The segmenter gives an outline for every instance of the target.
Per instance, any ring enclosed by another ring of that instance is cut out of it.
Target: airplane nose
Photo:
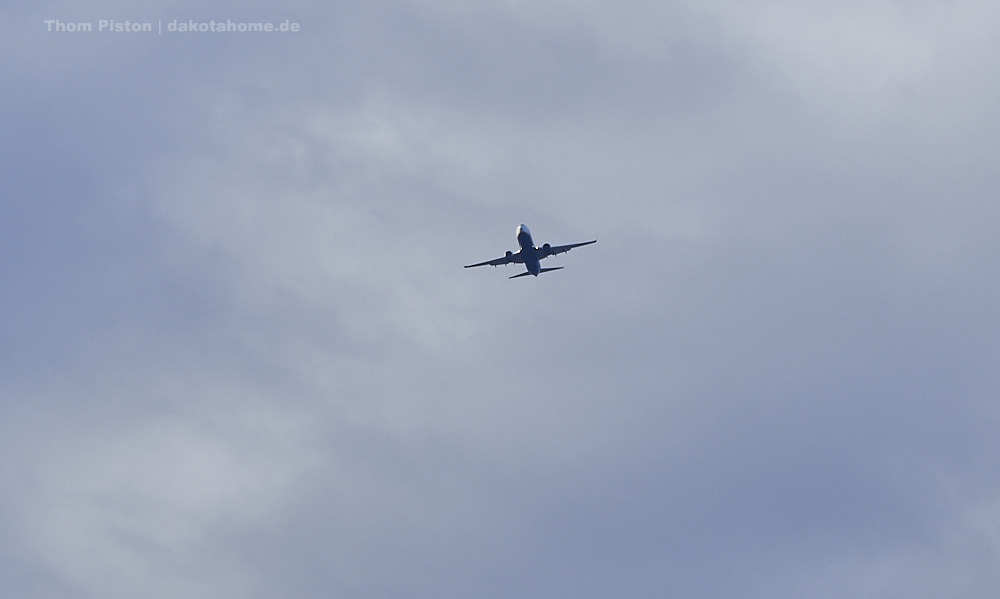
[[[520,235],[523,232],[527,232],[530,236],[530,231],[526,225],[522,224],[521,224],[517,227],[516,231],[516,235]]]

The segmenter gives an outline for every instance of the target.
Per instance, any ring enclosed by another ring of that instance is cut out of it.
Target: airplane
[[[516,229],[516,238],[520,247],[518,252],[507,251],[503,257],[483,262],[464,266],[468,268],[489,265],[496,266],[514,263],[523,263],[528,271],[510,277],[510,279],[531,275],[536,277],[541,273],[560,269],[564,267],[541,268],[540,260],[550,256],[566,252],[576,247],[596,243],[597,240],[565,245],[553,246],[547,243],[535,248],[530,231],[526,225],[520,224]]]

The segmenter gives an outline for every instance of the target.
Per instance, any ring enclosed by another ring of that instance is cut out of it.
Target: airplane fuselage
[[[534,276],[538,276],[541,270],[540,260],[532,238],[531,233],[527,226],[520,224],[516,230],[516,238],[521,249],[521,254],[523,258],[523,262],[528,272]]]

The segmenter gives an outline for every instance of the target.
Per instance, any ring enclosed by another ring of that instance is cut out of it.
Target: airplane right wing
[[[542,258],[567,252],[574,248],[596,243],[597,239],[585,242],[555,246],[543,246],[544,255],[540,256]]]

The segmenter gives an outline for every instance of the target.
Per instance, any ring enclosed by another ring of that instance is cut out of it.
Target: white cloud
[[[315,428],[296,409],[297,402],[279,406],[263,402],[258,390],[198,383],[194,371],[174,373],[174,382],[149,371],[143,381],[126,381],[128,388],[101,386],[71,394],[75,407],[64,406],[62,397],[17,398],[64,411],[23,416],[8,423],[6,474],[22,473],[19,487],[5,489],[5,502],[18,517],[16,534],[23,551],[44,563],[54,577],[83,593],[110,596],[237,596],[253,588],[254,572],[231,548],[220,554],[219,538],[245,531],[279,528],[294,494],[318,463]]]
[[[995,179],[988,136],[995,77],[974,73],[997,50],[971,5],[653,3],[407,3],[336,8],[294,40],[180,41],[107,68],[154,72],[148,88],[89,88],[86,73],[55,87],[0,105],[21,124],[9,149],[31,149],[4,181],[30,192],[6,237],[27,248],[12,280],[36,286],[4,307],[5,333],[40,362],[5,379],[0,520],[48,587],[101,596],[407,595],[426,596],[590,594],[772,596],[788,589],[819,597],[833,588],[879,597],[919,569],[913,592],[980,577],[988,587],[992,557],[960,563],[994,541],[989,474],[971,465],[988,459],[995,342],[988,327],[995,256],[985,198]],[[540,242],[600,241],[559,259],[566,271],[508,282],[512,269],[461,269],[510,248],[517,223],[529,223]],[[86,201],[61,198],[77,179],[58,185],[31,161],[57,146],[60,173],[89,173]],[[38,142],[36,125],[88,117],[54,141]],[[66,207],[59,230],[16,231]],[[925,477],[930,463],[954,470],[952,483]],[[942,500],[949,484],[976,491]]]

